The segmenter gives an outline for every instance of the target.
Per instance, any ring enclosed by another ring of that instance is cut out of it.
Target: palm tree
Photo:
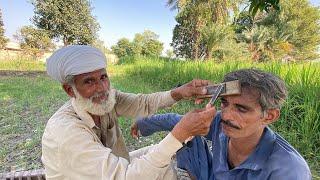
[[[238,0],[168,0],[166,5],[172,9],[178,9],[179,14],[177,15],[178,19],[180,15],[184,16],[184,21],[189,21],[190,23],[185,28],[191,33],[189,38],[191,43],[191,58],[198,59],[203,50],[207,48],[205,47],[203,48],[201,44],[201,30],[210,24],[216,24],[223,25],[227,24],[229,15],[230,9],[237,11]],[[179,21],[179,19],[176,20]]]

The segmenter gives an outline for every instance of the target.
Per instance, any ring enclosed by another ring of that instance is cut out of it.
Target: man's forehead
[[[246,87],[242,87],[241,90],[241,94],[239,95],[235,95],[225,96],[223,97],[232,100],[236,100],[238,103],[247,104],[249,103],[253,105],[255,104],[259,105],[259,101],[260,93],[255,89]]]
[[[86,77],[91,76],[97,74],[105,74],[106,73],[106,69],[104,67],[103,69],[99,69],[91,72],[84,73],[74,76],[77,77]]]

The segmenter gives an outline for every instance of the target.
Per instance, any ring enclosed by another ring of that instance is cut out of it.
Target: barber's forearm
[[[147,159],[155,165],[159,167],[161,167],[165,166],[169,164],[172,156],[174,155],[176,151],[180,149],[182,146],[181,142],[177,140],[177,138],[171,133],[169,133],[165,138],[156,145],[146,154],[145,158]]]
[[[164,91],[166,92],[161,92],[149,94],[133,94],[118,92],[117,97],[117,103],[115,107],[118,116],[123,116],[136,118],[134,117],[145,117],[151,114],[153,114],[159,109],[165,108],[170,106],[176,102],[171,95],[170,91]]]

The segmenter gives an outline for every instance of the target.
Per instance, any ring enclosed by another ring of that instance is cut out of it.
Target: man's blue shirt
[[[199,148],[203,148],[203,144],[199,144],[199,139],[194,139],[193,147],[184,151],[180,152],[185,166],[189,167],[189,171],[196,172],[198,167],[202,171],[195,175],[199,179],[249,179],[247,180],[256,179],[262,180],[267,179],[290,179],[302,180],[311,179],[311,174],[308,166],[306,162],[300,154],[286,141],[279,135],[271,130],[270,128],[266,127],[260,140],[254,152],[243,162],[238,166],[232,169],[229,168],[227,150],[229,138],[223,133],[221,126],[221,114],[218,113],[212,123],[208,134],[205,138],[212,141],[212,153],[208,155],[202,155],[207,151],[201,151],[202,154],[199,155]],[[138,128],[143,136],[146,136],[158,131],[171,130],[180,120],[183,116],[176,114],[164,114],[162,115],[156,115],[137,121]],[[208,173],[203,173],[204,170],[202,161],[207,161],[213,163],[206,163],[208,169]],[[189,159],[187,163],[183,160]],[[202,172],[202,176],[198,174]],[[198,158],[199,161],[194,161]],[[186,165],[190,163],[193,165]],[[201,166],[199,164],[200,161]]]

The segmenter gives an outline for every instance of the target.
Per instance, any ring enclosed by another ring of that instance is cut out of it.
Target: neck
[[[100,116],[96,115],[90,114],[96,126],[100,128],[101,127]]]

